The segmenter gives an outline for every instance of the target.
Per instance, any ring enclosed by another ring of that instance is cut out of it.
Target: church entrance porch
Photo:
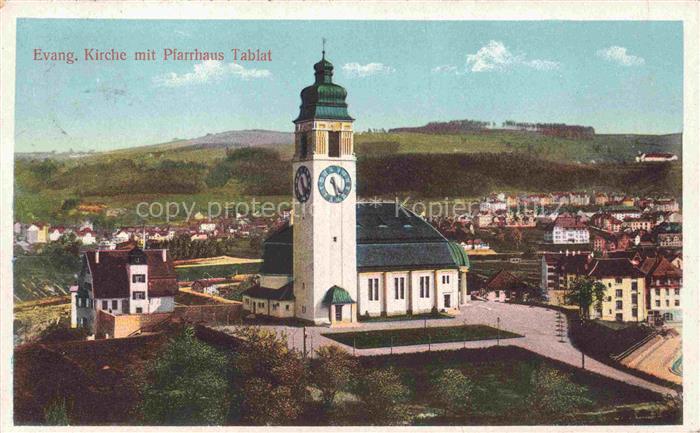
[[[328,307],[329,320],[332,326],[347,324],[352,324],[356,323],[356,303],[345,289],[335,285],[327,291],[322,303]]]

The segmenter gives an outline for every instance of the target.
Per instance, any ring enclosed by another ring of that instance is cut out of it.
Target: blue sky
[[[172,137],[193,138],[209,132],[254,128],[290,131],[300,103],[299,91],[313,81],[312,65],[320,59],[321,37],[327,38],[327,57],[335,66],[335,81],[347,88],[351,114],[356,118],[356,130],[422,125],[430,121],[469,119],[500,122],[507,120],[591,125],[600,133],[670,133],[682,131],[683,95],[683,35],[681,22],[505,22],[345,21],[59,20],[21,19],[17,26],[16,151],[104,150],[169,141]],[[125,50],[130,58],[124,62],[57,62],[32,60],[35,47],[47,51],[73,51],[80,58],[84,48]],[[161,61],[163,48],[225,52],[224,62]],[[272,62],[232,62],[231,48],[272,50]],[[159,58],[155,62],[133,62],[132,52],[155,48]]]

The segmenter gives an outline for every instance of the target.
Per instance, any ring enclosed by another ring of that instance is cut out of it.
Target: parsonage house
[[[354,148],[352,124],[354,120],[347,112],[346,90],[332,81],[333,67],[323,54],[322,60],[314,65],[315,83],[302,90],[300,112],[295,121],[295,153],[293,159],[293,212],[289,226],[269,237],[263,244],[263,263],[258,283],[243,293],[243,308],[251,313],[279,317],[293,317],[316,324],[354,323],[362,316],[395,315],[454,310],[467,301],[467,274],[470,264],[462,247],[449,241],[428,223],[409,210],[393,203],[356,203],[356,159]]]
[[[167,319],[174,310],[174,298],[178,290],[176,276],[172,262],[165,249],[144,249],[134,247],[127,250],[95,250],[82,253],[82,264],[77,286],[71,287],[71,327],[88,327],[91,334],[100,337],[123,337],[138,331],[147,325]]]

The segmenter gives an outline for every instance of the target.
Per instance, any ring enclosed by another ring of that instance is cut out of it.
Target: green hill
[[[679,194],[681,189],[681,163],[639,164],[631,162],[639,151],[669,151],[680,155],[681,135],[653,136],[627,135],[596,135],[593,139],[571,140],[518,131],[477,132],[461,134],[381,133],[358,133],[355,137],[359,179],[358,190],[361,197],[384,196],[409,193],[414,197],[473,197],[497,190],[542,192],[570,189],[600,189],[640,193]],[[38,159],[15,158],[15,214],[19,221],[69,222],[82,217],[75,209],[81,202],[95,202],[127,211],[117,222],[135,223],[134,208],[140,201],[195,201],[204,207],[208,201],[231,201],[274,196],[276,200],[290,200],[292,144],[283,144],[285,135],[279,135],[280,142],[264,145],[264,140],[247,146],[185,140],[66,159]],[[232,136],[219,135],[223,143]]]

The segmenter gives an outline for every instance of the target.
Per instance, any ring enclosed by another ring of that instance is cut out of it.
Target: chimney
[[[99,264],[99,257],[100,251],[98,250],[96,250],[95,255],[95,260],[96,264]]]
[[[167,251],[166,249],[162,249],[162,258],[163,262],[166,262],[167,260]]]

